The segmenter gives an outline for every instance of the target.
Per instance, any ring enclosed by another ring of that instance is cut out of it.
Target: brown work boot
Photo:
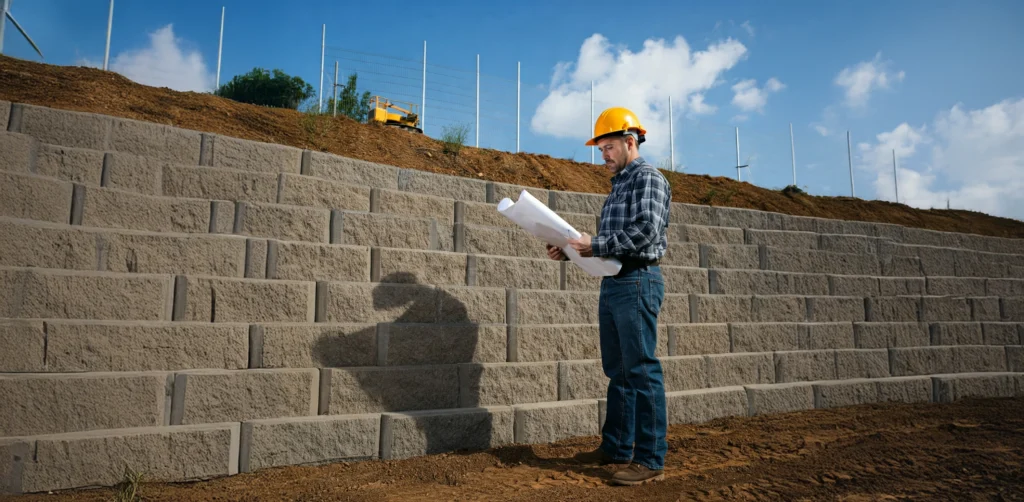
[[[652,470],[647,467],[637,463],[631,463],[630,465],[614,474],[611,480],[612,484],[623,485],[638,485],[650,482],[664,479],[664,470]]]
[[[578,462],[585,464],[607,465],[608,464],[625,464],[629,462],[616,462],[611,455],[607,454],[602,448],[599,447],[594,450],[586,452],[577,453],[573,458]]]

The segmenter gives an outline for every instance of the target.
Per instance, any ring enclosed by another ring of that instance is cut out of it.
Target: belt
[[[653,260],[634,258],[618,258],[622,265],[622,266],[619,272],[615,277],[620,277],[633,271],[650,267],[660,266],[660,260],[657,259]]]

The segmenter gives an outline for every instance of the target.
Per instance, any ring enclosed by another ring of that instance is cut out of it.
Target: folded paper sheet
[[[575,239],[581,236],[579,232],[549,208],[542,204],[524,189],[520,194],[518,201],[514,202],[508,198],[504,198],[497,206],[497,211],[536,237],[549,244],[562,248],[564,253],[570,260],[592,276],[606,276],[615,275],[621,269],[621,263],[614,258],[581,257],[575,250],[568,246],[569,239]]]

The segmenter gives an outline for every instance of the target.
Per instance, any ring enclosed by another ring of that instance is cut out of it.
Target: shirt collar
[[[645,162],[644,158],[640,156],[630,163],[628,164],[621,170],[613,176],[611,180],[613,184],[623,179],[628,177],[631,173],[637,169],[637,167]]]

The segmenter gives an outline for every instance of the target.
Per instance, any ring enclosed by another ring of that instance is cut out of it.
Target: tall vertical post
[[[593,130],[594,120],[594,82],[592,79],[591,83],[590,100],[590,125],[588,128],[588,137],[590,134]],[[594,164],[595,162],[595,148],[593,145],[591,148],[591,163]]]
[[[852,166],[852,145],[850,137],[850,132],[848,129],[847,133],[848,147],[848,160],[850,177],[851,191],[851,197],[855,197],[855,193],[854,180]]]
[[[221,18],[218,51],[216,82],[215,86],[219,89],[219,80],[221,72],[222,49],[223,41],[224,24],[225,14],[225,7],[222,6],[222,14]]]
[[[676,164],[674,158],[674,122],[673,118],[672,97],[670,96],[668,97],[669,105],[669,127],[670,149],[670,170],[674,172]]]
[[[325,47],[326,26],[324,23],[322,26],[322,42],[321,61],[320,78],[320,82],[318,112],[322,112],[323,90],[324,67]]]
[[[735,127],[736,149],[736,160],[737,176],[737,180],[739,181],[741,180],[740,167],[740,156],[739,135],[739,131],[738,126]]]
[[[337,103],[338,81],[338,62],[336,59],[335,64],[334,79],[334,83],[332,87],[333,90],[332,95],[332,109],[333,107],[332,115],[336,117],[337,113]]]
[[[517,107],[516,130],[516,153],[520,152],[520,117],[521,95],[521,62],[517,62]]]
[[[10,0],[0,0],[0,53],[4,52],[3,51],[3,43],[6,23],[7,21],[7,13],[10,8]]]
[[[894,149],[892,150],[893,156],[894,182],[895,189],[896,203],[899,203],[898,190],[897,161],[895,151]]]
[[[426,80],[426,73],[427,43],[424,39],[423,48],[423,58],[422,81],[422,91],[420,115],[420,127],[426,135],[425,120],[425,102]]]
[[[795,145],[793,131],[792,122],[789,125],[790,130],[791,142],[791,155],[792,165],[793,185],[796,186],[797,184],[796,170],[795,155]]]
[[[475,146],[479,149],[479,136],[480,114],[479,101],[480,103],[480,57],[477,53],[476,60],[476,107]]]
[[[106,41],[103,70],[104,68],[105,72],[108,68],[109,56],[111,39],[113,11],[114,7],[114,0],[110,0],[109,3],[108,18],[108,22],[106,36]],[[6,23],[6,5],[5,7],[2,21]],[[5,5],[9,2],[5,1]]]

